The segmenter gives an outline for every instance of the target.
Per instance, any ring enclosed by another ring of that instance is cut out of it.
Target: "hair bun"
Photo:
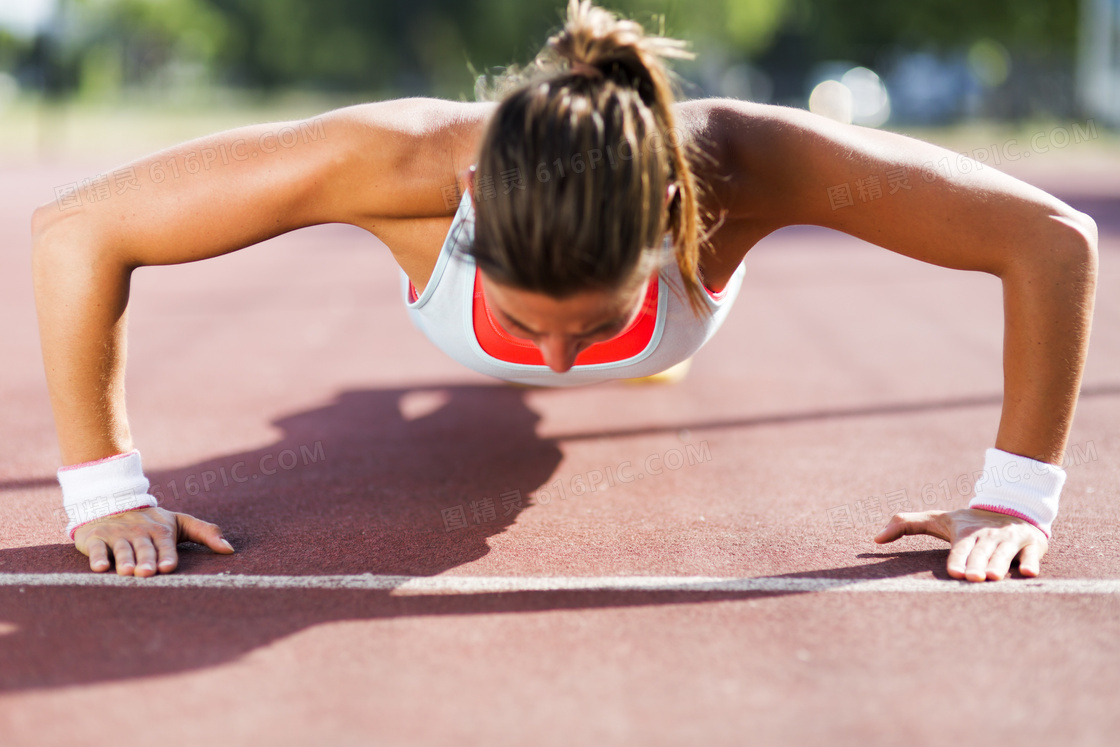
[[[683,41],[647,34],[639,22],[622,17],[604,8],[595,6],[590,0],[569,0],[565,25],[548,39],[546,48],[554,63],[568,61],[567,70],[557,64],[552,70],[585,76],[593,80],[608,79],[622,86],[634,89],[649,106],[657,106],[657,89],[670,85],[670,75],[664,63],[667,58],[688,59],[693,58]],[[537,63],[547,69],[550,59],[543,55]]]

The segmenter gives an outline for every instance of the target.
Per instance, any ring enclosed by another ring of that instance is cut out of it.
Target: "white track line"
[[[611,592],[863,592],[1120,594],[1120,579],[1022,579],[980,583],[907,577],[876,579],[842,579],[818,577],[743,577],[665,576],[549,577],[396,576],[367,574],[326,576],[216,575],[161,575],[145,579],[89,573],[18,574],[0,573],[0,586],[96,587],[199,589],[311,589],[334,590],[387,590],[399,594],[474,594],[524,592],[588,591]]]

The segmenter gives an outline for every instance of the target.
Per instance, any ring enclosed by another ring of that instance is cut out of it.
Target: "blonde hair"
[[[475,240],[470,252],[482,270],[497,283],[561,298],[586,289],[618,289],[660,265],[662,239],[669,232],[689,303],[695,314],[708,311],[698,272],[701,249],[708,246],[709,234],[701,235],[699,196],[701,187],[690,162],[705,155],[675,124],[672,108],[675,88],[664,59],[692,59],[683,41],[647,34],[641,25],[583,0],[569,0],[566,22],[526,68],[509,68],[488,87],[480,77],[478,98],[500,101],[482,138],[474,176]],[[666,192],[672,186],[674,193],[666,206]]]

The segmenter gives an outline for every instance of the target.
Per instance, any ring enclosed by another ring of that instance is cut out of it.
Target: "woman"
[[[1064,478],[1061,467],[1087,350],[1096,278],[1095,222],[1050,195],[989,168],[945,176],[920,170],[948,152],[904,136],[832,122],[804,111],[721,99],[674,103],[664,58],[687,56],[680,42],[644,34],[639,26],[579,0],[570,0],[567,22],[527,70],[512,72],[498,83],[499,104],[407,99],[350,107],[307,122],[247,127],[187,143],[112,172],[114,199],[44,205],[34,213],[34,278],[45,363],[64,465],[59,474],[76,548],[88,555],[91,569],[140,576],[175,570],[177,541],[195,540],[220,553],[234,552],[215,525],[156,507],[129,434],[123,393],[126,313],[130,273],[135,267],[186,262],[217,256],[303,226],[332,222],[361,225],[385,242],[402,268],[402,289],[413,320],[446,352],[472,368],[518,383],[558,385],[647,376],[684,362],[716,331],[742,283],[744,254],[760,239],[784,225],[813,224],[834,228],[928,263],[1000,276],[1005,298],[1005,398],[999,430],[969,509],[895,515],[875,540],[887,543],[907,534],[931,534],[951,542],[947,572],[974,581],[1004,578],[1016,557],[1023,575],[1037,576]],[[891,198],[838,206],[842,189],[877,174]],[[468,188],[459,200],[457,175]]]

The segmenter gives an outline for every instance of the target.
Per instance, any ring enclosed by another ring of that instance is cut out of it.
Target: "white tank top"
[[[474,371],[511,382],[540,386],[579,386],[613,379],[641,377],[656,374],[694,355],[720,328],[739,292],[745,270],[741,263],[723,291],[704,296],[711,315],[697,317],[687,303],[678,264],[671,256],[659,272],[657,285],[647,290],[647,312],[616,337],[583,350],[569,372],[556,373],[542,363],[536,365],[511,361],[540,355],[530,341],[513,338],[488,316],[481,291],[476,287],[476,263],[467,252],[474,238],[474,208],[469,192],[464,192],[434,269],[423,293],[417,297],[408,276],[401,270],[402,296],[413,323],[443,352]],[[616,345],[626,335],[630,346]],[[672,251],[668,235],[665,244],[666,253]]]

